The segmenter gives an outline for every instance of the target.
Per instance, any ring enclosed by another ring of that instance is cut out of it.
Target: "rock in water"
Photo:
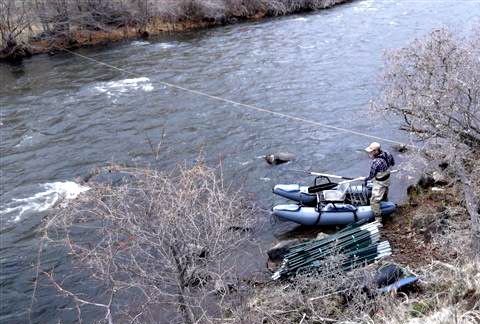
[[[392,145],[392,149],[396,151],[396,152],[403,153],[407,152],[408,150],[408,148],[406,144],[394,144],[396,145]]]
[[[119,186],[129,182],[134,179],[132,175],[122,171],[109,168],[110,167],[104,167],[93,171],[83,177],[82,182],[87,183],[96,183],[104,185],[115,186]]]
[[[278,153],[269,154],[264,157],[267,162],[268,163],[274,165],[285,163],[290,161],[295,160],[296,156],[294,154],[282,152],[278,152]]]

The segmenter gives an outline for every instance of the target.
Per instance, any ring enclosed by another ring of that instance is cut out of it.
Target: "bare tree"
[[[31,24],[31,14],[27,1],[9,0],[0,0],[0,50],[5,49],[12,50],[18,45],[18,39],[20,35],[30,28]]]
[[[78,268],[86,267],[94,280],[102,284],[105,299],[99,302],[96,296],[84,296],[68,290],[62,283],[64,278],[58,278],[54,270],[46,274],[60,293],[72,299],[79,313],[83,306],[96,306],[105,310],[105,319],[111,321],[116,317],[127,319],[132,323],[159,322],[152,313],[165,305],[172,305],[170,311],[179,315],[182,323],[212,322],[215,317],[222,318],[230,290],[238,279],[236,269],[239,248],[246,244],[253,221],[251,208],[247,207],[237,193],[225,186],[214,170],[198,165],[191,169],[180,168],[176,176],[151,170],[124,168],[118,170],[130,180],[118,187],[95,185],[84,197],[65,209],[60,209],[47,223],[45,230],[47,241],[66,245]],[[94,228],[94,237],[85,237],[92,231],[87,228]],[[119,307],[127,302],[128,307]]]
[[[415,41],[405,48],[387,54],[383,80],[384,86],[382,96],[374,105],[377,109],[398,115],[403,119],[403,128],[425,142],[431,153],[451,161],[454,170],[463,183],[466,205],[471,217],[473,250],[480,255],[480,208],[478,180],[480,149],[480,66],[477,61],[480,54],[480,39],[478,30],[471,39],[457,38],[446,29],[432,31],[428,37]]]

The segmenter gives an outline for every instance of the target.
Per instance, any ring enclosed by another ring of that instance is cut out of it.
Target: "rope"
[[[159,80],[152,81],[171,88],[177,89],[194,94],[230,104],[234,106],[246,108],[256,111],[269,114],[276,116],[301,122],[334,130],[381,141],[396,144],[407,147],[408,146],[413,146],[397,141],[377,136],[354,130],[348,129],[310,120],[304,118],[282,113],[267,109],[257,107],[252,105],[239,102],[213,95],[196,90],[191,89],[167,82]],[[135,72],[132,72],[95,59],[66,49],[57,47],[59,49],[71,54],[93,62],[110,68],[136,77],[146,77]]]

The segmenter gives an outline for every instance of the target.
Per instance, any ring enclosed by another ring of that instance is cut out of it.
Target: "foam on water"
[[[101,83],[95,87],[96,90],[109,96],[113,96],[119,93],[125,93],[137,90],[141,90],[147,92],[151,92],[154,88],[149,78],[143,77],[138,77],[140,78],[124,79],[125,80],[112,81]]]
[[[166,49],[175,47],[176,45],[172,43],[157,43],[155,46],[155,47],[163,49]]]
[[[32,142],[33,136],[31,135],[24,135],[18,144],[15,145],[15,147],[18,147],[16,148],[27,145]]]
[[[90,188],[71,181],[66,181],[64,182],[58,182],[48,183],[41,185],[43,190],[30,197],[13,199],[4,209],[0,210],[0,215],[12,215],[14,223],[20,221],[25,213],[45,211],[54,206],[58,203],[63,202],[65,203],[69,200],[75,199],[80,194],[89,190]]]
[[[358,12],[369,11],[376,11],[379,9],[375,7],[374,6],[374,0],[367,0],[360,2],[358,5],[353,8],[355,12],[356,11]]]
[[[134,41],[129,45],[136,46],[136,47],[150,45],[150,43],[146,41]]]

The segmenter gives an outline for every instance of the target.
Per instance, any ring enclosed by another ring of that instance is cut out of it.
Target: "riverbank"
[[[158,8],[137,7],[115,8],[113,4],[108,7],[102,8],[102,12],[98,13],[98,8],[87,4],[82,8],[65,3],[64,7],[56,8],[61,5],[44,3],[42,12],[37,12],[37,8],[18,8],[13,4],[7,14],[13,13],[5,18],[8,23],[0,24],[1,37],[0,48],[0,61],[17,61],[36,54],[51,53],[64,49],[74,49],[82,47],[97,46],[128,39],[145,38],[156,36],[166,33],[181,32],[192,30],[236,23],[249,20],[254,20],[330,8],[353,0],[271,1],[263,1],[253,2],[217,0],[210,3],[181,1],[172,8],[165,8],[155,4]],[[28,17],[23,21],[18,21],[17,16]],[[54,8],[56,12],[63,12],[63,15],[50,13]]]
[[[382,238],[388,240],[392,247],[392,256],[376,265],[346,273],[328,276],[323,273],[304,278],[300,276],[284,285],[270,282],[263,286],[257,288],[248,301],[250,316],[255,319],[268,318],[267,323],[279,323],[316,322],[322,323],[341,322],[398,324],[403,323],[415,324],[422,323],[477,323],[480,318],[480,263],[469,250],[471,233],[471,224],[462,197],[461,183],[436,171],[435,176],[427,175],[423,176],[417,185],[409,188],[409,201],[398,208],[393,217],[383,220]],[[387,294],[376,294],[362,289],[362,281],[358,282],[358,278],[370,277],[380,267],[391,263],[396,263],[420,279],[414,286]],[[320,234],[318,231],[309,233],[313,239]]]

